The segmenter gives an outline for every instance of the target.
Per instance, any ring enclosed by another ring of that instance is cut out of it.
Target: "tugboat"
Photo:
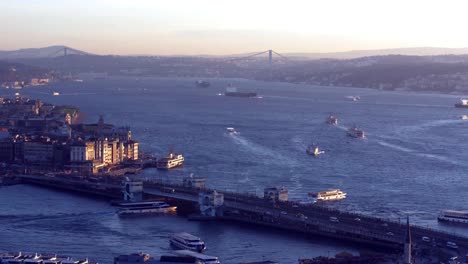
[[[195,82],[197,86],[198,87],[205,88],[210,86],[210,83],[207,81],[203,80],[199,80]]]
[[[157,160],[156,165],[157,169],[169,170],[170,169],[177,167],[182,166],[184,162],[184,158],[182,154],[177,154],[171,151],[167,157],[161,158]]]
[[[325,153],[324,151],[320,150],[319,149],[317,145],[313,144],[307,147],[306,152],[307,154],[312,155],[316,157],[317,157],[322,154]]]
[[[255,92],[246,92],[238,91],[236,87],[232,86],[232,84],[229,84],[227,88],[226,87],[226,91],[224,94],[225,96],[240,97],[256,97],[257,95],[257,93]]]
[[[454,107],[461,108],[468,108],[468,99],[460,99],[460,101],[454,105],[456,106]]]
[[[338,124],[338,118],[335,116],[332,115],[328,116],[328,117],[326,121],[327,124],[336,125]]]
[[[347,130],[347,135],[354,138],[366,138],[364,131],[363,131],[359,129],[355,126],[352,127]]]

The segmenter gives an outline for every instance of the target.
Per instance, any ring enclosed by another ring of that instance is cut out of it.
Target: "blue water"
[[[407,215],[417,224],[468,235],[468,228],[439,225],[436,220],[437,212],[443,209],[456,209],[467,210],[466,174],[468,170],[466,146],[468,139],[468,121],[458,120],[459,115],[468,114],[467,110],[453,108],[458,96],[433,94],[421,94],[332,87],[320,87],[238,80],[211,80],[212,86],[208,88],[196,88],[193,79],[149,78],[115,78],[77,83],[63,83],[50,86],[25,88],[22,92],[34,98],[38,97],[55,104],[69,104],[79,106],[89,122],[97,122],[99,115],[103,115],[106,122],[131,126],[134,138],[140,141],[142,150],[158,155],[165,155],[171,147],[185,155],[186,162],[183,168],[167,172],[148,170],[142,173],[145,177],[177,182],[191,173],[206,177],[210,186],[222,190],[261,193],[266,186],[287,186],[292,199],[305,198],[307,193],[332,188],[340,188],[348,193],[348,198],[330,206],[396,220]],[[267,259],[278,260],[282,263],[294,263],[297,258],[331,254],[345,250],[357,252],[359,247],[321,238],[306,237],[255,227],[239,226],[235,224],[190,222],[177,216],[149,217],[138,219],[119,219],[107,203],[69,194],[27,186],[11,186],[0,188],[0,250],[50,251],[82,256],[92,256],[106,264],[114,255],[142,250],[156,255],[170,251],[167,237],[174,232],[187,231],[198,235],[206,241],[209,247],[208,254],[217,255],[226,263]],[[233,98],[216,95],[230,82],[241,88],[256,90],[263,98]],[[346,128],[354,124],[366,131],[369,139],[359,140],[346,137]],[[306,145],[317,142],[326,153],[318,158],[313,158],[305,154]],[[329,113],[340,117],[340,126],[328,126],[324,122]],[[235,127],[239,135],[225,134],[226,127]],[[359,95],[362,99],[356,103],[349,99],[349,95]],[[4,90],[3,95],[12,94],[17,91]],[[61,96],[52,96],[52,91],[59,91]]]

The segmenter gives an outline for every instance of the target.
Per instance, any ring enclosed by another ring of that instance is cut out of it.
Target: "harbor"
[[[208,255],[218,256],[222,260],[231,260],[244,254],[238,252],[251,252],[242,261],[262,260],[261,252],[267,252],[282,263],[291,263],[299,258],[333,255],[345,250],[357,254],[359,250],[353,247],[402,253],[406,215],[410,216],[414,244],[421,244],[426,236],[430,238],[427,251],[437,255],[439,251],[454,255],[463,256],[464,245],[451,236],[456,229],[464,237],[463,227],[453,227],[437,222],[437,214],[444,209],[464,209],[460,199],[454,196],[464,170],[460,162],[464,151],[441,153],[436,156],[424,156],[429,150],[419,149],[411,133],[423,130],[428,133],[454,127],[458,130],[464,129],[456,118],[460,112],[448,113],[434,112],[425,116],[415,116],[408,128],[400,124],[402,130],[397,135],[403,142],[390,138],[390,127],[376,126],[382,122],[390,124],[389,116],[369,117],[371,121],[350,115],[336,109],[350,107],[342,96],[336,97],[336,104],[328,109],[314,113],[304,121],[294,114],[309,105],[307,100],[292,107],[291,113],[270,119],[270,123],[261,126],[246,118],[253,107],[265,119],[277,106],[292,99],[269,99],[266,88],[259,88],[265,97],[261,104],[247,100],[231,100],[221,103],[230,107],[219,110],[225,121],[219,122],[219,117],[206,120],[200,116],[191,117],[194,123],[211,124],[208,128],[188,123],[184,116],[193,105],[181,106],[180,112],[165,113],[163,109],[171,109],[159,95],[147,100],[142,91],[136,112],[113,116],[111,103],[92,108],[98,98],[78,102],[79,107],[91,115],[90,120],[97,120],[102,111],[107,123],[132,124],[132,137],[140,142],[141,161],[131,166],[142,166],[138,171],[117,173],[118,166],[109,171],[91,176],[69,175],[62,173],[43,173],[32,168],[21,176],[24,180],[15,179],[0,190],[11,194],[12,187],[17,192],[24,188],[39,201],[48,203],[49,191],[59,190],[61,199],[72,200],[88,197],[99,204],[122,199],[122,173],[132,179],[144,181],[145,198],[162,201],[177,208],[177,214],[122,217],[118,215],[118,207],[105,208],[105,216],[86,211],[78,219],[103,219],[113,227],[135,223],[145,223],[148,228],[127,227],[118,233],[139,232],[132,237],[139,240],[122,252],[114,251],[114,255],[138,252],[137,244],[143,245],[142,249],[155,255],[166,250],[168,238],[172,233],[187,231],[208,241]],[[208,216],[200,214],[199,192],[185,187],[183,181],[191,172],[206,177],[207,190],[215,190],[224,196],[222,215]],[[256,232],[261,229],[260,241],[247,235],[241,236],[244,241],[235,241],[236,233],[222,240],[241,245],[246,249],[232,249],[226,244],[217,244],[216,235],[209,232],[214,224],[223,226],[222,230],[233,230],[237,233]],[[159,102],[161,115],[174,114],[178,128],[162,123],[150,124],[145,116],[146,108],[154,105],[153,99]],[[305,203],[310,194],[337,188],[347,194],[346,198],[332,202]],[[177,154],[183,153],[184,165],[168,170],[157,170],[157,157],[167,157],[172,144]],[[290,199],[279,208],[264,199],[264,188],[287,187]],[[9,215],[19,214],[14,212],[3,217],[5,250],[23,249],[13,241],[25,241],[11,237],[7,228],[16,228]],[[281,249],[280,245],[268,240],[284,240],[300,244],[299,250],[281,255],[274,255],[268,248]],[[187,89],[185,94],[176,96],[190,100],[200,97],[199,92],[209,100],[225,100],[224,97],[209,97],[214,91],[199,89],[195,92]],[[369,139],[359,141],[345,135],[354,122],[364,129]],[[306,154],[307,146],[312,142],[319,142],[325,153],[316,158]],[[58,237],[57,239],[79,247],[79,241],[85,238],[78,233],[70,238]],[[382,171],[378,166],[393,163],[414,164],[406,167],[405,172],[399,166],[391,166]],[[340,122],[335,125],[327,125],[324,120],[331,112]],[[41,213],[28,213],[23,206],[21,212],[36,215],[37,221],[53,221]],[[71,105],[65,92],[61,91],[60,96],[52,97]],[[361,91],[361,101],[351,106],[359,110],[367,99]],[[93,254],[109,260],[108,253],[94,252],[92,248],[84,247]],[[447,104],[447,112],[454,108],[452,98],[438,104]],[[23,186],[46,186],[47,196],[42,191]],[[162,243],[155,252],[151,252],[149,245]],[[99,243],[100,228],[93,228],[96,232],[95,243]],[[455,242],[459,249],[447,248],[447,242]],[[439,144],[450,142],[456,137],[444,137]],[[42,249],[35,243],[26,243],[27,247]],[[286,123],[280,126],[272,122],[278,118]],[[211,81],[213,87],[226,87],[215,81]],[[428,205],[434,195],[440,202]],[[58,228],[68,229],[75,223],[62,227],[54,221]],[[232,117],[229,109],[234,109],[239,114]],[[127,81],[118,80],[112,85],[116,86]],[[56,201],[50,207],[60,206],[61,201]],[[105,239],[115,235],[111,229]],[[411,104],[416,104],[420,101],[416,96]],[[164,238],[154,237],[158,232],[163,234]],[[432,235],[439,241],[433,246]],[[190,87],[195,89],[193,81],[188,80]],[[211,227],[197,230],[198,225]],[[62,221],[72,221],[56,215]],[[94,208],[92,203],[87,202],[87,207]],[[364,233],[360,238],[356,238],[358,232]],[[125,94],[113,96],[123,99]],[[171,82],[162,82],[170,88]],[[376,154],[383,158],[373,160]],[[22,182],[28,185],[10,185]],[[178,224],[168,227],[170,221]],[[143,233],[148,239],[139,239]],[[311,127],[310,119],[317,123]],[[370,107],[381,108],[386,106],[378,105]],[[295,121],[287,121],[291,115]],[[443,240],[442,234],[449,236]],[[54,248],[62,248],[55,243]],[[133,85],[133,80],[126,85]],[[319,94],[327,92],[318,90]],[[250,87],[246,84],[239,87]]]

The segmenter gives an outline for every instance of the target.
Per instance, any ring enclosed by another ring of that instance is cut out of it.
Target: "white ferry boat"
[[[239,132],[234,129],[235,128],[229,127],[227,128],[226,129],[227,133],[232,134],[239,134]]]
[[[330,190],[316,193],[309,193],[309,195],[317,199],[317,201],[327,201],[340,200],[346,198],[346,196],[347,194],[338,189],[334,189]]]
[[[443,221],[455,223],[459,223],[468,224],[468,211],[445,210],[444,210],[439,214],[438,219],[439,221]]]
[[[53,92],[53,96],[57,96],[61,94],[60,93],[55,91]]]
[[[462,120],[468,120],[468,115],[461,115],[460,118]]]
[[[202,252],[206,249],[205,244],[201,239],[188,233],[184,232],[180,233],[177,233],[171,236],[170,240],[170,244],[174,247],[179,249],[188,250],[201,253]]]
[[[171,168],[182,166],[184,162],[184,158],[183,155],[179,154],[176,154],[172,152],[170,152],[168,156],[163,158],[158,159],[156,165],[157,169],[165,169],[163,170],[173,169]]]
[[[178,250],[174,252],[176,254],[182,256],[192,257],[196,259],[199,263],[204,264],[219,264],[221,263],[218,258],[219,257],[211,256],[195,252],[188,250]]]
[[[156,214],[168,213],[175,212],[177,208],[176,206],[171,206],[165,202],[155,201],[150,202],[136,202],[122,203],[120,204],[121,208],[117,212],[119,216],[141,215]]]
[[[363,131],[359,129],[355,126],[352,127],[347,130],[347,135],[354,138],[366,138],[364,131]]]

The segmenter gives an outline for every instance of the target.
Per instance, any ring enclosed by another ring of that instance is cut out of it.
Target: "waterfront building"
[[[70,161],[73,162],[87,161],[94,160],[95,158],[95,142],[91,141],[77,141],[79,142],[74,142],[70,147]]]
[[[24,161],[28,163],[52,163],[54,159],[54,144],[47,139],[43,141],[36,140],[38,141],[25,141],[23,145],[23,149]]]

